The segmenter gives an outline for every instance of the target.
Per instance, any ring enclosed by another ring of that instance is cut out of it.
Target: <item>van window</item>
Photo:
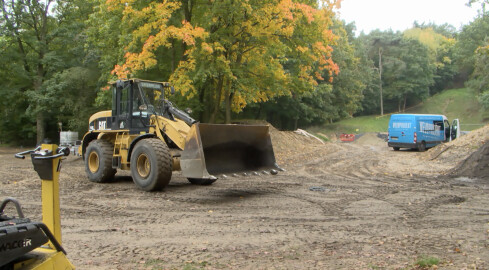
[[[439,131],[443,130],[443,121],[433,121],[434,125],[435,131]]]
[[[429,121],[430,122],[420,122],[420,130],[421,132],[425,132],[434,131],[435,130],[435,126],[433,122]]]

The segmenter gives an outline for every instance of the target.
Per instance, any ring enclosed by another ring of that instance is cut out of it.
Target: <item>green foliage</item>
[[[484,13],[469,25],[465,26],[460,34],[460,40],[458,44],[459,64],[462,70],[467,74],[469,74],[469,79],[466,84],[479,98],[480,104],[484,110],[489,111],[489,74],[487,71],[489,67],[489,37],[486,35],[489,30],[489,16]],[[471,3],[478,2],[482,2],[483,7],[485,7],[486,1],[471,1]]]
[[[367,49],[364,54],[374,62],[375,67],[371,67],[383,78],[380,83],[377,79],[378,85],[372,83],[367,85],[366,95],[364,100],[365,108],[371,108],[373,104],[377,104],[376,100],[380,99],[380,84],[382,84],[384,104],[385,111],[402,111],[407,107],[429,97],[429,88],[434,84],[434,74],[435,66],[430,60],[430,56],[428,48],[417,40],[404,35],[399,32],[395,33],[391,31],[383,32],[377,30],[367,35],[359,37],[367,47]]]
[[[334,20],[332,31],[337,37],[336,43],[332,46],[333,50],[332,59],[339,67],[339,73],[332,75],[326,73],[322,75],[326,80],[318,82],[313,91],[300,93],[295,93],[291,96],[274,99],[260,107],[260,111],[261,115],[274,125],[282,129],[295,129],[312,125],[317,125],[326,122],[331,122],[350,117],[361,109],[361,102],[363,98],[363,90],[369,79],[369,70],[367,60],[356,55],[353,32],[354,26],[352,25],[345,26],[341,21]],[[254,106],[248,109],[255,112],[257,110]],[[328,82],[330,77],[333,82]]]
[[[489,24],[489,16],[485,15],[479,17],[469,24],[464,26],[461,31],[457,38],[456,51],[456,60],[461,72],[466,76],[470,75],[474,70],[477,57],[475,53],[478,48],[484,46],[488,40]]]
[[[384,118],[372,120],[353,117],[380,113],[381,88],[385,113],[401,111],[420,103],[416,108],[434,113],[433,108],[443,108],[442,113],[460,117],[467,122],[480,123],[487,113],[478,109],[489,109],[489,38],[489,19],[484,8],[487,0],[467,0],[471,4],[482,5],[481,15],[457,33],[452,25],[416,24],[406,32],[376,31],[355,38],[353,24],[346,25],[335,18],[332,8],[336,1],[257,1],[214,0],[211,5],[204,1],[138,1],[106,0],[10,1],[0,0],[0,65],[0,93],[2,97],[0,104],[0,143],[34,144],[44,137],[57,138],[58,122],[63,122],[63,128],[84,133],[90,115],[96,111],[111,109],[111,92],[102,90],[118,74],[159,81],[172,81],[177,88],[177,93],[169,98],[181,108],[191,107],[194,117],[202,121],[229,122],[231,118],[265,119],[281,129],[293,129],[341,121],[338,127],[354,131],[365,122],[379,130],[384,124]],[[443,91],[453,85],[461,85],[468,78],[467,90]],[[424,105],[441,99],[445,102],[429,108]],[[451,107],[455,99],[465,105]],[[451,100],[442,98],[446,95],[451,96]]]
[[[403,33],[404,37],[415,39],[427,47],[429,51],[428,57],[431,65],[434,65],[434,83],[430,88],[430,94],[434,94],[443,90],[450,85],[456,73],[456,66],[453,64],[454,60],[454,51],[456,40],[452,38],[453,34],[450,30],[434,26],[435,25],[427,26],[422,25],[421,27],[417,27],[407,30]]]
[[[422,268],[431,267],[440,264],[440,259],[430,256],[421,256],[416,262],[415,264],[420,267]]]

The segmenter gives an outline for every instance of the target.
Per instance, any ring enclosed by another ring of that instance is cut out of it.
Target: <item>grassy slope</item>
[[[484,115],[480,112],[480,108],[476,96],[465,88],[460,89],[451,89],[435,95],[422,103],[406,110],[406,113],[435,114],[443,114],[451,121],[456,118],[460,119],[462,130],[471,130],[476,129],[489,122],[484,120]],[[329,133],[352,133],[375,132],[386,132],[390,116],[390,114],[386,114],[382,117],[378,116],[364,116],[347,119],[341,121],[333,124],[329,124],[319,127],[314,127],[309,129],[311,132],[328,134]]]

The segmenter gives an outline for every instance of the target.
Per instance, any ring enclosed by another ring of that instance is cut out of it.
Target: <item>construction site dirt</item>
[[[489,139],[489,128],[485,127],[451,142],[423,152],[407,150],[393,151],[377,133],[357,136],[354,142],[342,142],[333,138],[329,142],[323,143],[314,138],[291,132],[270,131],[278,164],[287,171],[274,175],[223,177],[210,186],[191,185],[180,173],[175,172],[169,185],[162,192],[145,192],[138,189],[127,172],[117,173],[113,182],[104,184],[91,183],[86,177],[83,160],[79,157],[69,155],[63,162],[60,179],[61,214],[63,245],[72,263],[79,269],[421,269],[417,262],[428,257],[438,259],[438,269],[489,269],[489,179],[479,174],[470,174],[474,169],[467,168],[467,163],[479,162],[480,167],[487,167],[488,158],[474,158],[474,153],[485,154],[481,149]],[[14,159],[13,154],[26,149],[0,148],[1,163],[0,198],[13,197],[20,201],[25,214],[33,220],[41,220],[41,183],[29,160]]]

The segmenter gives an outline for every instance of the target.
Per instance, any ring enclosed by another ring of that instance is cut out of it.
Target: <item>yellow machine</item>
[[[66,256],[66,251],[62,248],[61,241],[60,208],[59,199],[59,174],[61,166],[61,157],[69,154],[69,149],[58,149],[56,145],[43,145],[31,151],[24,152],[14,155],[18,158],[24,158],[24,155],[31,154],[32,162],[42,181],[42,214],[43,222],[31,222],[30,219],[24,217],[19,202],[12,198],[5,199],[0,206],[0,269],[24,269],[49,270],[62,269],[64,270],[75,269]],[[10,217],[3,213],[8,204],[14,204],[17,211],[18,217]]]
[[[223,125],[198,123],[185,112],[180,110],[165,98],[165,92],[175,92],[169,83],[149,81],[137,79],[119,80],[111,84],[112,98],[112,110],[99,112],[89,118],[89,130],[82,139],[81,152],[84,159],[87,176],[92,182],[106,182],[114,176],[117,170],[131,170],[132,179],[138,187],[147,191],[160,190],[170,182],[172,171],[181,170],[183,175],[193,184],[210,185],[221,175],[240,173],[265,174],[276,174],[280,169],[276,163],[269,132],[269,127],[265,125]]]

